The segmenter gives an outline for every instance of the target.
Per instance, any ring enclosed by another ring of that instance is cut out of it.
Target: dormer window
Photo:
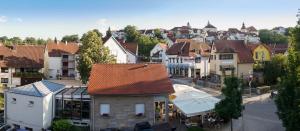
[[[28,107],[32,107],[34,105],[34,101],[29,101],[28,106]]]
[[[11,103],[14,104],[16,104],[16,98],[12,98],[12,99]]]

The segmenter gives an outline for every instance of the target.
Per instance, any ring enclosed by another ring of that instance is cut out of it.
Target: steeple
[[[189,21],[187,24],[187,27],[191,28]]]
[[[244,22],[243,23],[241,29],[241,30],[246,29]]]

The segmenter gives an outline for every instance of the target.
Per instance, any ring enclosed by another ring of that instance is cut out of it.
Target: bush
[[[190,129],[189,127],[187,131],[204,131],[202,128],[198,127],[190,127]]]
[[[72,125],[69,121],[64,119],[59,119],[61,120],[57,120],[53,122],[53,131],[71,131],[72,129]]]

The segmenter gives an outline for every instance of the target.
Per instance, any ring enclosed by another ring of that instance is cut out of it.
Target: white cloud
[[[4,23],[7,22],[7,17],[5,16],[0,16],[0,23]]]
[[[102,19],[98,19],[97,21],[97,25],[100,26],[107,26],[107,19],[103,18]]]
[[[23,19],[21,18],[15,18],[15,21],[19,22],[23,22]]]

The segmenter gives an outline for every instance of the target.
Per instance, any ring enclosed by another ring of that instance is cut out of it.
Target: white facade
[[[152,50],[151,49],[150,54],[151,58],[155,53],[159,52],[159,55],[158,59],[160,59],[162,63],[166,65],[167,67],[168,59],[166,53],[166,48],[162,48],[160,44],[156,44]]]
[[[46,81],[39,81],[41,82],[36,82],[32,84],[19,87],[11,89],[5,92],[5,120],[6,124],[11,125],[15,127],[19,126],[22,129],[27,129],[25,128],[31,129],[34,131],[41,131],[42,129],[46,129],[50,127],[52,123],[52,121],[55,116],[55,94],[63,89],[64,85],[62,85]]]
[[[104,46],[108,48],[110,50],[110,54],[114,56],[116,60],[116,63],[136,63],[137,59],[136,54],[134,54],[131,52],[125,49],[114,37],[110,37],[104,44]]]
[[[61,74],[62,66],[62,57],[48,57],[48,74],[49,72],[48,77],[48,79],[57,79],[57,75]]]

